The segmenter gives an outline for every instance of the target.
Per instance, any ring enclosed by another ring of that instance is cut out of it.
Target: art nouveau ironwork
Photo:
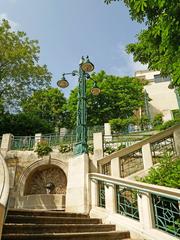
[[[153,194],[152,197],[153,206],[154,210],[155,223],[155,227],[162,230],[172,234],[178,237],[180,237],[180,211],[179,207],[180,202],[177,202],[179,201]]]
[[[137,191],[133,189],[116,185],[116,190],[117,208],[117,213],[119,213],[122,215],[124,215],[134,219],[139,220],[139,216],[137,200]]]
[[[142,151],[143,150],[139,149],[126,155],[121,158],[120,159],[120,167],[121,177],[125,177],[130,175],[134,173],[143,169],[144,168],[143,166]]]

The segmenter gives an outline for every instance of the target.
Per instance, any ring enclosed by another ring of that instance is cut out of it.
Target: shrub
[[[117,151],[122,149],[127,147],[126,146],[125,144],[122,144],[117,147]]]
[[[113,153],[116,149],[110,146],[106,146],[104,150],[104,152],[108,153],[109,154]]]
[[[176,125],[177,121],[175,120],[171,120],[164,122],[160,127],[159,125],[159,130],[164,130],[175,125]]]
[[[163,115],[160,113],[156,115],[155,116],[152,122],[153,127],[156,127],[163,124],[163,118],[162,120]]]
[[[140,178],[137,180],[152,184],[155,184],[163,186],[177,188],[179,189],[180,187],[180,179],[179,175],[180,171],[180,158],[174,159],[167,154],[159,160],[159,166],[155,167],[152,167],[149,171],[148,175],[143,178]]]
[[[73,150],[72,146],[69,144],[61,144],[59,147],[59,152],[64,153],[65,153],[69,152]]]
[[[118,119],[113,119],[109,121],[110,124],[113,131],[118,132],[126,132],[128,131],[128,127],[130,123],[134,123],[133,122],[132,118],[127,119],[123,119],[117,118]]]
[[[37,145],[36,150],[35,148],[35,153],[36,151],[39,157],[46,156],[51,152],[52,152],[52,149],[49,145],[47,141],[43,140],[41,140]]]
[[[88,152],[92,154],[93,154],[94,149],[93,145],[88,145]]]

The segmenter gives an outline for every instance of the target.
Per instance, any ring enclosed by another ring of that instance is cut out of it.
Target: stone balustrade
[[[170,128],[166,130],[145,139],[130,146],[115,152],[107,156],[103,157],[99,156],[98,161],[97,159],[98,172],[116,177],[127,177],[137,172],[144,171],[148,170],[151,167],[157,162],[159,158],[163,156],[166,151],[172,156],[180,156],[180,124]],[[100,149],[99,150],[100,153]]]
[[[131,232],[132,239],[139,239],[158,240],[162,239],[167,240],[171,239],[172,240],[179,239],[180,235],[179,221],[180,195],[180,190],[176,189],[138,182],[122,178],[115,178],[113,177],[95,173],[89,174],[90,184],[90,217],[98,217],[102,218],[104,223],[111,223],[116,224],[117,229],[121,231],[127,230]]]

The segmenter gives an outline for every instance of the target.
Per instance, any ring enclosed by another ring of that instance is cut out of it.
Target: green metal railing
[[[118,150],[125,147],[128,147],[144,139],[149,137],[153,135],[152,134],[147,132],[144,133],[142,132],[138,133],[124,134],[113,134],[110,136],[104,136],[104,149],[108,148],[109,147],[113,148]]]
[[[152,194],[152,199],[154,211],[155,225],[155,227],[171,234],[175,236],[180,237],[180,213],[179,204],[178,200],[176,200]]]
[[[106,209],[106,204],[105,187],[111,186],[115,190],[116,200],[114,204],[116,205],[116,212],[123,216],[131,218],[135,220],[140,221],[139,214],[140,208],[143,207],[138,205],[138,196],[141,198],[143,194],[149,194],[149,199],[151,199],[153,208],[152,213],[153,224],[153,228],[158,229],[174,236],[180,238],[180,200],[178,190],[173,189],[169,188],[164,189],[164,187],[156,186],[151,185],[138,182],[121,179],[115,179],[110,176],[91,173],[90,177],[93,181],[97,181],[98,185],[98,206]]]
[[[55,146],[63,144],[68,144],[72,145],[75,141],[76,140],[76,136],[70,133],[70,134],[63,135],[57,134],[50,134],[42,135],[42,139],[48,142],[49,146]]]
[[[133,133],[135,134],[129,134],[125,135],[119,134],[114,134],[111,136],[105,136],[104,141],[104,148],[110,147],[114,147],[114,151],[119,149],[125,147],[129,146],[143,139],[148,136],[150,135],[146,134],[141,133],[143,134]],[[67,144],[71,146],[73,146],[76,142],[76,131],[74,128],[73,130],[69,130],[66,134],[59,134],[55,133],[51,134],[46,134],[42,135],[42,139],[48,142],[49,146],[57,146],[63,144]],[[14,136],[12,139],[11,149],[14,150],[31,150],[34,148],[35,142],[35,136]],[[92,127],[88,127],[87,132],[87,136],[88,140],[87,141],[89,146],[91,146],[93,142],[93,133],[97,132],[101,132],[104,133],[104,129],[103,126],[94,126]],[[1,142],[1,136],[0,138],[0,144]]]
[[[105,201],[105,186],[104,182],[100,181],[98,181],[98,191],[99,189],[98,194],[98,206],[104,208],[105,208],[105,204],[106,206]]]
[[[137,199],[137,190],[133,190],[132,188],[123,187],[118,185],[116,185],[116,189],[117,207],[117,213],[119,213],[126,216],[134,219],[139,220],[139,213]]]
[[[33,136],[16,136],[12,138],[11,147],[12,150],[33,150],[35,143],[35,137]]]

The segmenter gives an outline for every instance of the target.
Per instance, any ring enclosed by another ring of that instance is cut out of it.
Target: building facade
[[[156,114],[161,113],[163,114],[163,120],[165,121],[172,120],[173,118],[172,110],[175,110],[179,108],[178,103],[178,97],[176,92],[175,89],[171,89],[168,87],[170,83],[171,79],[168,77],[165,78],[161,76],[160,71],[154,71],[145,70],[141,71],[136,71],[135,73],[135,77],[136,77],[143,80],[147,80],[149,82],[148,83],[144,88],[148,95],[151,100],[148,103],[148,108],[150,115],[151,119],[153,119]]]

